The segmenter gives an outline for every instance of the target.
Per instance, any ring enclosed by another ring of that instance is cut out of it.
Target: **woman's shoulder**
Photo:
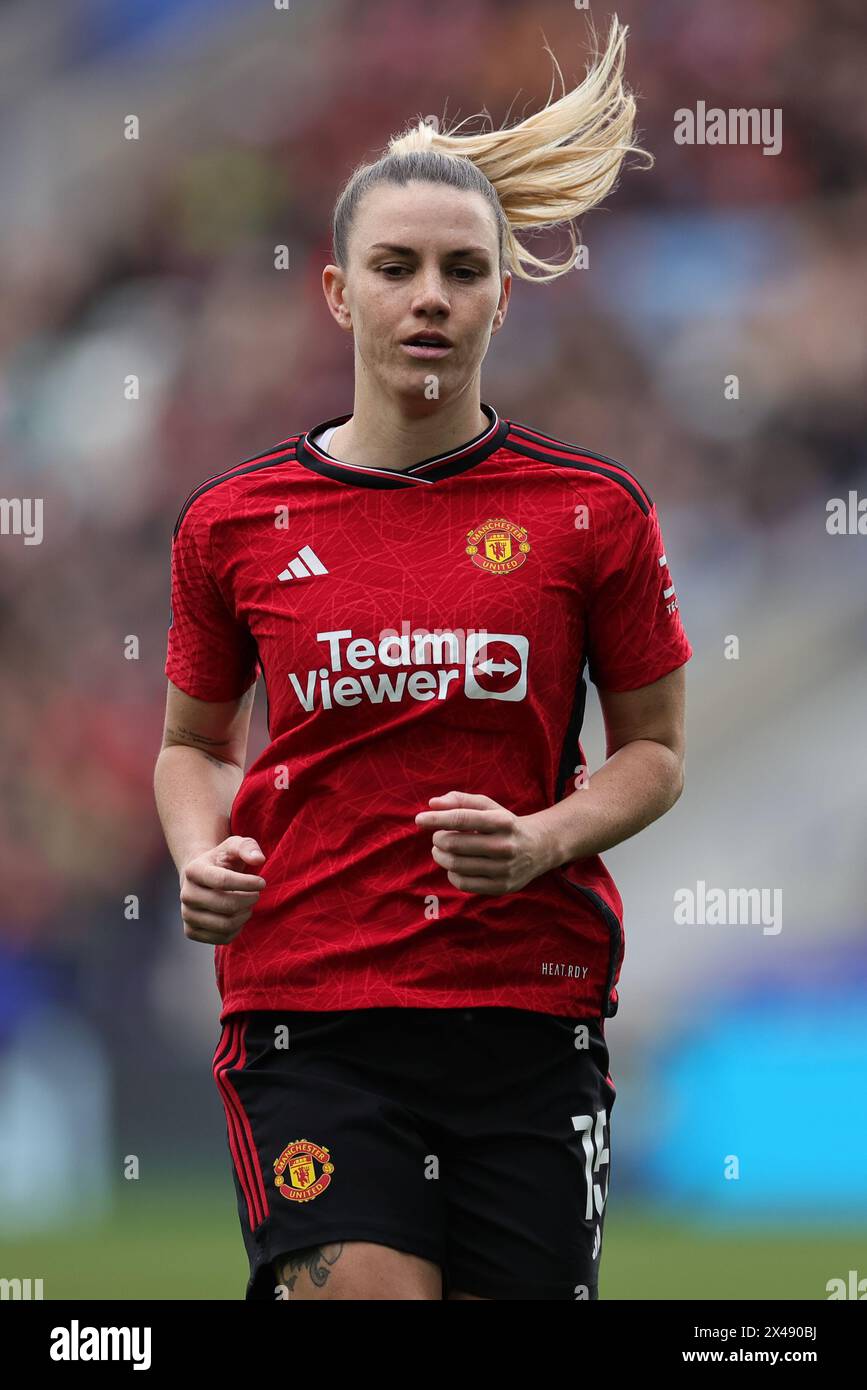
[[[647,515],[655,505],[650,493],[637,476],[620,461],[573,441],[560,439],[536,428],[510,419],[506,447],[526,457],[547,463],[554,467],[574,470],[586,474],[589,480],[598,479],[620,488]]]
[[[196,519],[201,522],[217,517],[235,502],[238,489],[260,480],[260,475],[267,470],[281,467],[293,458],[295,445],[303,432],[299,431],[252,456],[243,459],[200,482],[191,490],[180,509],[173,531],[175,537],[191,511],[195,511]]]

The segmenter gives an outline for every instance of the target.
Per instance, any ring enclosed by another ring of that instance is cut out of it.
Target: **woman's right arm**
[[[210,702],[193,698],[169,681],[162,747],[154,770],[154,791],[159,818],[180,879],[181,913],[187,937],[208,944],[224,944],[235,936],[249,918],[266,881],[256,873],[266,856],[253,838],[229,834],[231,807],[243,779],[248,737],[256,686],[255,682],[236,701]]]

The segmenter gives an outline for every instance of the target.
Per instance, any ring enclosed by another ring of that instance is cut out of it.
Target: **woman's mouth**
[[[443,338],[438,338],[435,334],[428,338],[426,335],[419,335],[400,344],[410,356],[421,359],[435,359],[443,357],[451,351],[453,345]]]

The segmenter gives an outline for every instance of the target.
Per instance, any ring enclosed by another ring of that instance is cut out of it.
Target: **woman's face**
[[[347,273],[332,265],[323,271],[323,286],[333,315],[341,326],[354,334],[357,369],[364,371],[385,394],[444,401],[461,393],[477,376],[491,338],[503,322],[511,288],[511,275],[499,276],[497,224],[492,211],[481,193],[413,180],[404,187],[386,184],[374,186],[359,203],[348,239]],[[406,347],[406,340],[427,330],[446,336],[450,345],[434,353]]]

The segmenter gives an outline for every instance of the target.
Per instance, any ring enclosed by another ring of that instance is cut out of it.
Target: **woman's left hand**
[[[418,813],[415,818],[417,826],[434,829],[432,852],[433,859],[446,870],[449,881],[461,891],[483,894],[503,894],[517,891],[551,867],[547,839],[534,816],[518,816],[485,795],[453,791],[445,795],[430,798],[431,810]]]

